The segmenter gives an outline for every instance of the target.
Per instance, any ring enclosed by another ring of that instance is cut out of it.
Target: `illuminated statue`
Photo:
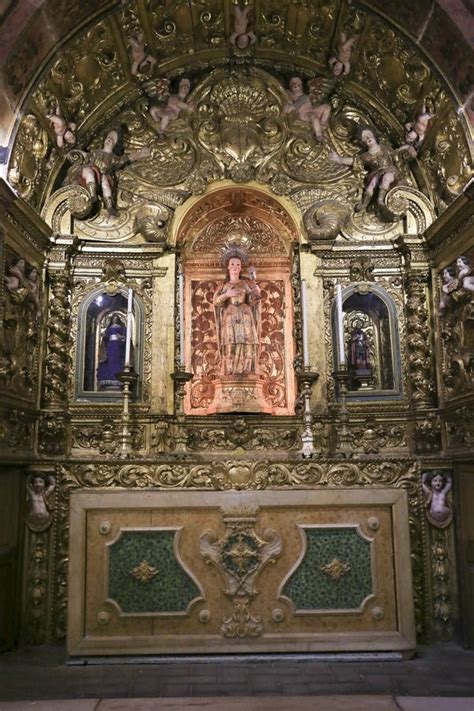
[[[241,276],[242,268],[247,262],[247,257],[244,249],[238,246],[232,246],[224,252],[223,261],[228,273],[226,279],[219,287],[214,296],[214,301],[218,342],[221,361],[221,375],[245,375],[257,373],[260,341],[260,290],[255,280],[255,272],[254,268],[249,269],[249,280]]]
[[[98,388],[101,390],[106,389],[121,389],[121,384],[117,377],[119,373],[123,371],[125,360],[125,351],[126,329],[124,322],[116,312],[103,333],[99,354],[99,365],[97,371]]]

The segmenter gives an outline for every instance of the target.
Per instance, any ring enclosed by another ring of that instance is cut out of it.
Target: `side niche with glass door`
[[[398,321],[395,303],[383,289],[375,285],[368,285],[351,284],[342,291],[343,309],[344,350],[346,364],[349,376],[349,397],[353,399],[397,399],[402,397],[402,385]],[[333,306],[332,317],[333,353],[337,353],[337,328],[335,307]]]
[[[124,370],[126,351],[127,311],[127,289],[122,289],[113,294],[107,293],[103,288],[94,290],[84,300],[79,308],[76,373],[76,397],[80,399],[112,401],[121,397],[123,387],[118,375]],[[134,396],[140,396],[143,365],[143,307],[140,300],[134,295],[132,307],[132,315],[130,364],[138,375]]]

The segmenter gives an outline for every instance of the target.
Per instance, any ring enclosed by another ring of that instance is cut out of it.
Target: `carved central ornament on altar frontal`
[[[293,349],[290,271],[290,245],[294,238],[294,227],[288,215],[274,199],[250,189],[231,188],[206,196],[184,220],[179,237],[184,244],[183,261],[185,276],[185,318],[188,341],[185,345],[186,365],[194,375],[186,396],[186,411],[190,414],[208,414],[218,412],[249,412],[279,414],[292,414],[294,399]]]

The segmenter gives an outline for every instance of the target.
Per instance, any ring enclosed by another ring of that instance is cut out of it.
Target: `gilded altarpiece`
[[[418,639],[452,636],[456,615],[454,536],[451,520],[439,531],[427,517],[422,477],[451,466],[451,455],[465,458],[472,441],[472,305],[465,293],[458,303],[464,325],[436,316],[439,270],[472,251],[463,237],[461,251],[455,252],[456,231],[431,239],[430,226],[462,190],[471,175],[468,131],[447,84],[415,44],[367,5],[347,2],[255,3],[248,47],[232,38],[235,4],[227,2],[109,3],[104,13],[74,30],[45,63],[23,105],[7,169],[14,191],[0,191],[7,217],[0,216],[6,242],[1,268],[2,286],[19,257],[38,273],[24,289],[26,319],[16,348],[3,349],[0,380],[4,418],[0,431],[2,456],[20,467],[30,465],[39,490],[54,477],[55,491],[26,500],[26,475],[15,491],[25,493],[26,521],[39,512],[48,517],[48,528],[24,535],[23,639],[39,643],[67,636],[72,654],[203,650],[234,651],[302,649],[349,649],[391,649],[410,653],[414,646],[412,602]],[[220,256],[227,244],[236,242],[247,249],[262,296],[262,326],[259,363],[268,412],[217,412],[213,406],[219,365],[213,297],[226,272]],[[123,391],[97,392],[97,361],[84,389],[84,305],[93,296],[121,294],[120,314],[130,288],[141,307],[134,334],[140,367],[127,411]],[[396,186],[369,194],[361,134],[368,132],[398,178]],[[344,293],[342,341],[348,356],[357,335],[367,342],[347,372],[338,370],[335,306],[337,285]],[[102,154],[114,174],[87,189],[82,168]],[[428,105],[427,131],[408,146],[406,126],[421,117]],[[2,327],[14,335],[9,301],[1,293]],[[344,31],[352,40],[342,72],[338,39]],[[375,294],[388,306],[370,310],[364,300]],[[34,316],[36,293],[43,309],[41,319]],[[302,301],[302,279],[307,285],[306,314]],[[303,315],[308,323],[306,359]],[[84,628],[93,640],[83,644]]]

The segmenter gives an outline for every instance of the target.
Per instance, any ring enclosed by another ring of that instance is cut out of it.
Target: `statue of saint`
[[[350,347],[350,365],[357,370],[365,369],[370,369],[369,356],[369,345],[367,341],[367,336],[360,326],[357,326],[354,330],[351,336]]]
[[[242,278],[242,267],[247,265],[247,256],[245,250],[239,246],[232,246],[225,251],[222,261],[228,272],[225,280],[218,288],[214,296],[214,302],[218,344],[221,362],[221,375],[246,375],[258,373],[258,365],[260,345],[261,311],[260,306],[260,289],[255,280],[256,274],[254,268],[249,268],[249,278]]]
[[[93,201],[97,201],[97,193],[100,188],[105,206],[109,215],[112,216],[117,214],[114,197],[116,173],[134,162],[148,157],[152,152],[148,146],[125,155],[123,146],[125,134],[129,129],[123,124],[107,132],[104,139],[102,148],[95,148],[85,151],[72,150],[66,155],[71,161],[75,161],[79,158],[81,162],[71,166],[68,171],[68,183],[76,183],[87,189]]]
[[[366,125],[359,125],[357,134],[357,138],[362,148],[361,152],[355,156],[340,156],[331,149],[328,154],[329,160],[337,164],[355,167],[363,166],[367,173],[362,201],[355,206],[355,212],[365,211],[377,190],[377,203],[381,205],[388,190],[401,182],[402,176],[395,164],[397,152],[389,146],[381,143],[372,128]]]
[[[122,385],[117,376],[124,370],[126,329],[124,322],[116,312],[112,317],[103,334],[99,350],[99,363],[97,371],[97,380],[99,390],[121,389]]]

